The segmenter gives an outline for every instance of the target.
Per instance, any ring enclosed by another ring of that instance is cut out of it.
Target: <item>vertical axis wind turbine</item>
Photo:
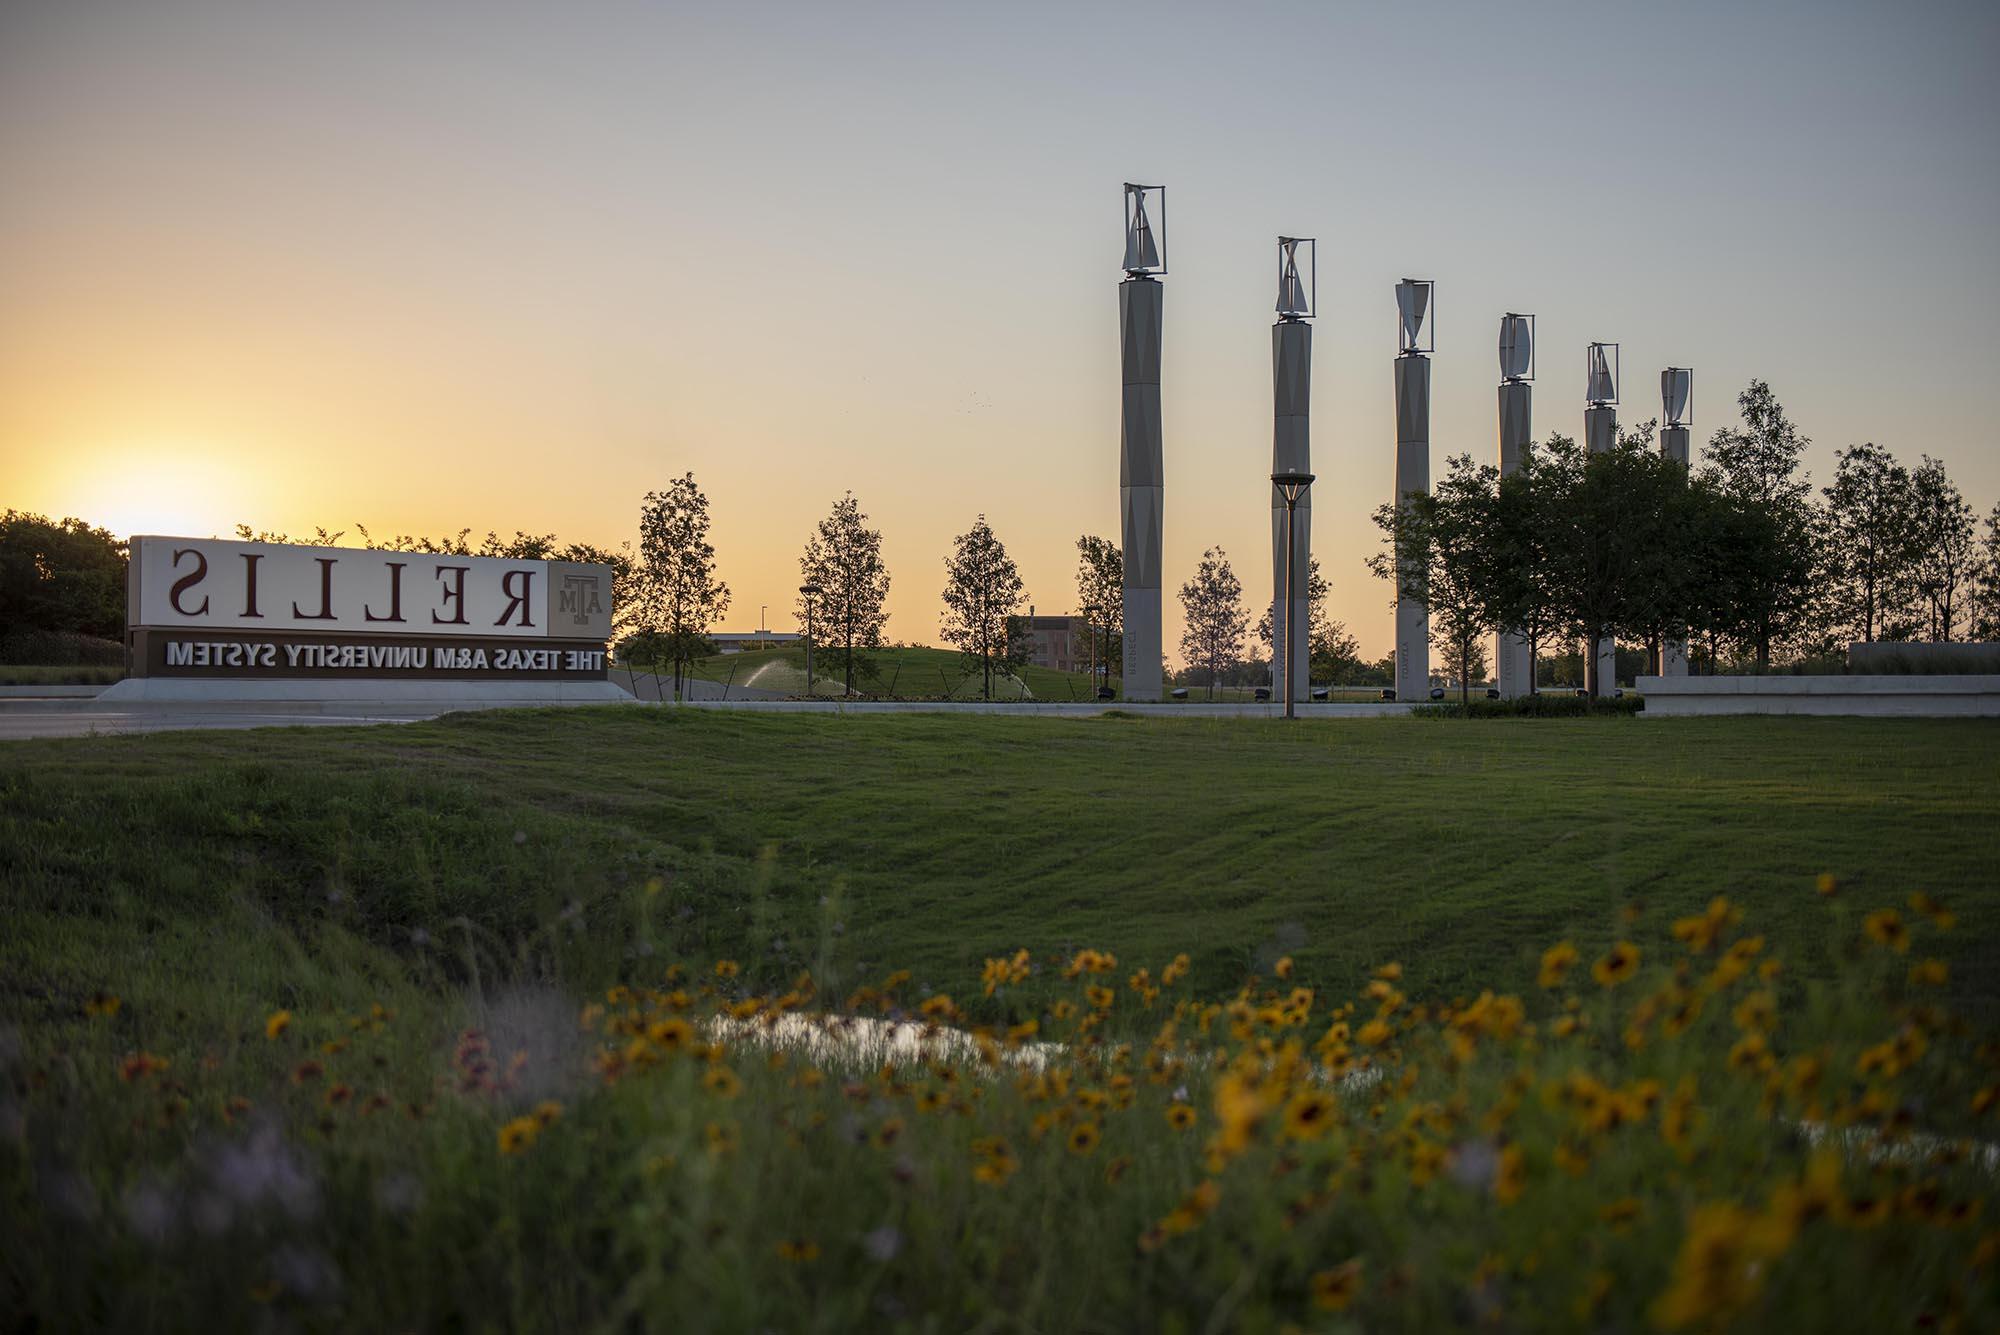
[[[1677,463],[1684,472],[1690,465],[1690,430],[1692,419],[1692,372],[1691,368],[1669,367],[1662,371],[1661,384],[1663,411],[1660,445],[1662,456]],[[1684,634],[1667,639],[1661,646],[1661,660],[1657,668],[1664,677],[1682,677],[1688,675],[1687,641]]]
[[[1586,349],[1586,391],[1585,436],[1588,454],[1597,454],[1612,451],[1617,443],[1616,407],[1619,401],[1618,388],[1622,366],[1617,343],[1591,342]],[[1595,639],[1591,661],[1590,692],[1595,697],[1609,697],[1616,692],[1616,639],[1611,634],[1601,634]]]
[[[1498,348],[1501,382],[1498,388],[1499,466],[1503,478],[1520,470],[1532,443],[1532,397],[1535,366],[1534,355],[1535,315],[1510,313],[1503,316],[1499,331]],[[1496,648],[1496,667],[1500,696],[1506,700],[1535,693],[1535,665],[1525,636],[1504,630],[1499,633]]]
[[[1429,280],[1405,279],[1396,286],[1398,313],[1398,355],[1393,364],[1397,430],[1394,501],[1399,508],[1405,507],[1411,494],[1427,492],[1430,484],[1429,449],[1430,355],[1435,349],[1434,284]],[[1428,610],[1420,601],[1402,596],[1400,578],[1396,606],[1396,699],[1420,701],[1428,698],[1429,680]]]
[[[1163,186],[1124,184],[1125,240],[1124,279],[1119,286],[1122,376],[1121,441],[1121,537],[1123,552],[1123,697],[1133,701],[1160,701],[1162,694],[1162,576],[1163,466],[1160,379],[1164,287],[1156,279],[1166,271],[1166,213]],[[1149,205],[1158,205],[1158,224],[1149,216]]]
[[[1316,239],[1279,236],[1277,320],[1272,329],[1274,397],[1273,477],[1310,475],[1311,324],[1305,323],[1316,314]],[[1271,604],[1273,692],[1281,699],[1303,700],[1310,689],[1309,676],[1292,671],[1294,664],[1310,664],[1310,560],[1311,503],[1309,489],[1299,489],[1294,505],[1288,505],[1283,486],[1272,482],[1273,599]],[[1288,569],[1298,572],[1287,596]],[[1286,533],[1290,534],[1289,565]]]

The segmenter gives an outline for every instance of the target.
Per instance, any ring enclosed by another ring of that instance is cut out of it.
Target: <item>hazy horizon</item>
[[[720,629],[790,626],[800,547],[835,499],[851,488],[886,537],[892,638],[935,643],[944,555],[983,512],[1018,561],[1039,612],[1072,610],[1078,533],[1117,537],[1119,182],[1163,181],[1169,210],[1164,372],[1167,652],[1178,661],[1178,589],[1207,546],[1226,548],[1254,606],[1268,587],[1274,241],[1279,232],[1320,238],[1314,420],[1314,546],[1332,583],[1331,606],[1374,659],[1390,647],[1389,588],[1361,568],[1380,540],[1367,517],[1391,490],[1394,281],[1437,280],[1432,459],[1496,454],[1494,335],[1505,310],[1539,315],[1535,435],[1581,431],[1584,342],[1623,343],[1623,423],[1656,417],[1661,367],[1693,366],[1697,455],[1750,378],[1766,379],[1813,444],[1806,466],[1824,484],[1837,447],[1872,439],[1907,460],[1937,455],[1983,517],[2000,495],[2000,387],[1988,369],[2000,326],[1999,12],[1989,5],[1547,5],[1366,8],[767,6],[364,4],[331,6],[190,2],[7,6],[0,23],[0,504],[140,532],[226,535],[233,529],[540,533],[610,545],[633,539],[641,495],[690,470],[709,495],[721,573],[736,597]]]

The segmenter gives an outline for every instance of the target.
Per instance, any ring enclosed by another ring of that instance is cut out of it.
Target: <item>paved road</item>
[[[247,709],[202,705],[181,706],[155,705],[122,707],[86,702],[27,700],[0,701],[0,741],[34,738],[147,733],[178,730],[240,729],[293,726],[348,726],[379,723],[420,721],[445,712],[437,707],[367,708],[350,704],[328,707],[309,704],[292,705],[265,703]]]
[[[0,699],[0,741],[34,738],[297,726],[345,726],[422,721],[454,710],[450,702],[370,705],[353,702],[303,703],[119,705],[88,700]],[[1281,705],[1242,703],[1117,704],[1038,702],[1013,703],[762,700],[701,701],[670,707],[792,713],[943,713],[1087,717],[1111,710],[1152,717],[1208,717],[1275,718],[1283,714]],[[1414,706],[1387,702],[1299,705],[1299,718],[1316,720],[1392,716],[1408,712]]]

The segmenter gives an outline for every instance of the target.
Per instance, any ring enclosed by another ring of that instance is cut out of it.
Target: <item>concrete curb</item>
[[[13,700],[94,699],[107,689],[107,685],[48,684],[44,685],[21,684],[17,685],[0,685],[0,701]]]

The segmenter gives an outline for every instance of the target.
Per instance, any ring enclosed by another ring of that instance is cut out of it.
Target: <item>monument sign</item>
[[[189,678],[228,681],[287,679],[439,683],[604,682],[612,603],[612,572],[607,565],[153,536],[131,540],[128,582],[128,644],[133,678]]]

